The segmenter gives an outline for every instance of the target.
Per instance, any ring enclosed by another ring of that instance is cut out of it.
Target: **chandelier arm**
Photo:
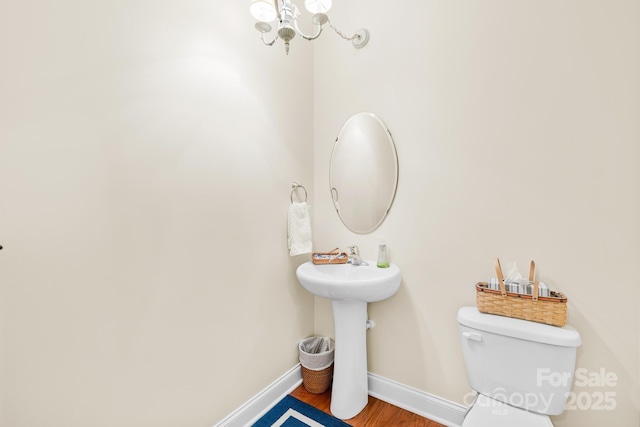
[[[311,36],[309,36],[303,33],[298,26],[297,20],[298,19],[294,20],[294,27],[297,33],[303,38],[307,40],[314,40],[318,38],[321,34],[323,29],[321,24],[317,24],[317,31],[315,35]]]
[[[276,32],[275,38],[272,41],[268,42],[267,41],[265,35],[265,33],[262,33],[262,35],[261,39],[265,45],[270,46],[271,46],[277,41],[279,37],[278,36]]]

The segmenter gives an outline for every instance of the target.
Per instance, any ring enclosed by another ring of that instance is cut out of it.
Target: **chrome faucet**
[[[348,261],[353,265],[355,266],[362,265],[368,265],[367,262],[362,259],[359,253],[359,249],[357,245],[349,245],[348,247],[349,253],[348,257],[349,257]]]

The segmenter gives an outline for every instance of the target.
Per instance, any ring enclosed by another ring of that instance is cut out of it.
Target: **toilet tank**
[[[479,393],[514,406],[542,414],[555,415],[562,413],[573,381],[577,349],[581,344],[581,338],[578,332],[570,326],[559,327],[501,316],[480,313],[476,307],[462,307],[457,315],[459,335],[463,351],[469,385]]]

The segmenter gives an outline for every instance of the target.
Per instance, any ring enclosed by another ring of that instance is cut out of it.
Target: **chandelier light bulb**
[[[274,6],[274,2],[270,0],[252,0],[250,7],[250,12],[253,17],[257,20],[263,22],[270,22],[276,19],[277,13]]]
[[[313,14],[320,13],[327,13],[330,9],[332,5],[332,0],[305,0],[305,6],[308,11]]]

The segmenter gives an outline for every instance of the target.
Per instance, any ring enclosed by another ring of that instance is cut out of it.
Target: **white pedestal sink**
[[[335,355],[331,405],[331,411],[336,418],[347,419],[354,417],[367,405],[368,397],[366,338],[367,322],[367,303],[386,299],[394,295],[400,287],[401,277],[399,268],[392,263],[389,268],[377,268],[375,262],[369,260],[367,265],[356,266],[349,264],[327,265],[316,265],[310,262],[300,265],[296,271],[297,277],[303,287],[316,296],[323,297],[332,300],[335,334]]]

